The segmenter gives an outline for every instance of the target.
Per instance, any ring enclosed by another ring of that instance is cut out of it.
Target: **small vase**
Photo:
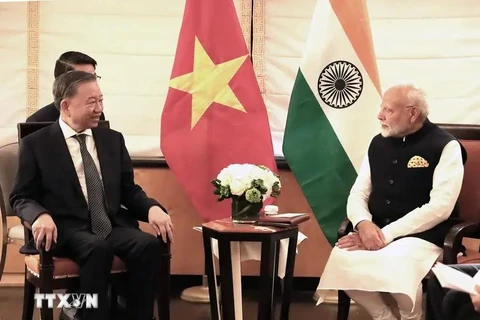
[[[263,206],[263,202],[255,203],[251,203],[246,200],[245,195],[239,196],[232,196],[232,218],[233,222],[238,221],[254,221],[258,219],[260,215],[260,211]]]

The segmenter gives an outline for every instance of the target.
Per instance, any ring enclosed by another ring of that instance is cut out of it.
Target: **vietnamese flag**
[[[221,169],[233,163],[249,163],[268,166],[272,171],[277,171],[266,108],[257,83],[253,68],[234,6],[233,0],[187,0],[186,4],[167,96],[161,119],[161,149],[170,168],[203,219],[208,221],[231,216],[231,200],[217,201],[217,196],[213,194],[214,188],[210,181],[216,178]]]

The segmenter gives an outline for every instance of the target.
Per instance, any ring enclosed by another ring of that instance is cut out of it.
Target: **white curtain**
[[[81,1],[63,0],[38,2],[0,2],[0,139],[0,145],[16,139],[16,123],[23,121],[31,108],[40,108],[52,101],[51,91],[54,62],[64,51],[77,50],[90,54],[99,64],[97,71],[102,77],[100,84],[105,96],[105,113],[113,128],[124,133],[130,153],[134,156],[160,157],[160,118],[166,94],[185,2],[184,0],[143,0],[139,2],[123,0],[85,0]],[[476,111],[480,98],[480,83],[477,79],[477,73],[480,68],[480,2],[476,0],[402,0],[369,0],[368,4],[382,88],[401,81],[414,81],[428,92],[431,104],[431,120],[438,122],[480,124],[480,112]],[[301,57],[316,0],[255,0],[253,9],[254,63],[268,111],[276,155],[281,155],[281,147],[290,94]],[[235,0],[238,15],[245,21],[245,15],[250,13],[249,1]]]
[[[0,3],[0,109],[0,146],[17,139],[16,138],[16,123],[25,118],[26,111],[27,73],[26,67],[27,35],[26,29],[27,23],[27,18],[26,3]]]

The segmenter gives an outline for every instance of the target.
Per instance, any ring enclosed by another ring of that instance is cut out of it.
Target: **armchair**
[[[0,265],[0,281],[1,281],[6,261],[7,245],[10,244],[24,245],[24,233],[23,226],[20,224],[10,228],[8,228],[7,221],[7,216],[16,216],[9,204],[9,197],[13,183],[14,176],[17,169],[18,143],[14,142],[0,147],[0,206],[1,228],[2,236],[1,240]]]
[[[31,320],[33,316],[34,304],[34,294],[37,289],[39,293],[51,293],[57,289],[65,289],[70,288],[78,283],[79,268],[77,264],[70,259],[53,257],[51,253],[42,249],[38,252],[33,245],[30,244],[33,237],[30,225],[23,221],[25,242],[26,243],[19,252],[25,255],[25,283],[24,287],[23,320]],[[156,285],[158,314],[158,319],[169,319],[170,312],[169,308],[170,268],[171,253],[170,248],[170,243],[165,243],[159,238],[162,245],[160,253],[161,257],[161,264],[159,272],[158,281]],[[110,294],[112,315],[116,312],[117,306],[118,290],[124,281],[128,271],[123,261],[115,255],[111,272],[111,290]],[[51,124],[52,123],[21,123],[17,125],[20,144],[22,138],[35,131]],[[42,320],[53,320],[53,309],[47,307],[47,301],[44,301],[40,311]],[[103,121],[99,124],[109,127],[108,121]]]
[[[443,249],[443,263],[447,264],[468,263],[480,262],[479,246],[474,250],[467,248],[465,251],[462,245],[464,238],[473,238],[480,239],[480,175],[480,125],[448,125],[440,125],[459,139],[467,151],[468,155],[468,159],[465,165],[465,170],[464,179],[461,192],[458,201],[460,212],[460,216],[463,222],[453,227],[446,236]],[[461,257],[458,253],[462,253]]]
[[[456,137],[466,149],[468,158],[465,167],[464,179],[460,195],[458,201],[460,218],[465,222],[456,225],[451,228],[444,241],[442,262],[445,264],[468,263],[480,263],[480,255],[479,250],[472,251],[464,248],[462,244],[464,238],[475,238],[480,239],[480,181],[478,178],[480,175],[480,125],[469,125],[437,124],[442,128],[446,130]],[[342,290],[338,290],[338,305],[337,320],[347,320],[351,301],[349,296]],[[353,230],[353,225],[347,218],[341,224],[338,230],[337,237],[339,239]],[[461,257],[457,259],[459,253],[463,253]]]

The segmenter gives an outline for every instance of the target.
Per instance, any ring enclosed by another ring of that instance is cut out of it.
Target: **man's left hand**
[[[479,313],[480,313],[480,286],[476,284],[475,289],[478,294],[479,295],[475,295],[471,294],[470,295],[475,311]]]
[[[335,245],[342,249],[347,249],[347,251],[363,250],[367,250],[366,249],[361,240],[358,234],[359,233],[352,233],[350,234],[345,236],[339,239],[339,241]]]
[[[167,240],[167,236],[171,243],[175,242],[174,241],[173,236],[173,225],[170,216],[166,213],[158,206],[154,206],[149,209],[148,216],[148,221],[149,223],[155,231],[157,235],[162,237],[163,240],[166,244]]]

